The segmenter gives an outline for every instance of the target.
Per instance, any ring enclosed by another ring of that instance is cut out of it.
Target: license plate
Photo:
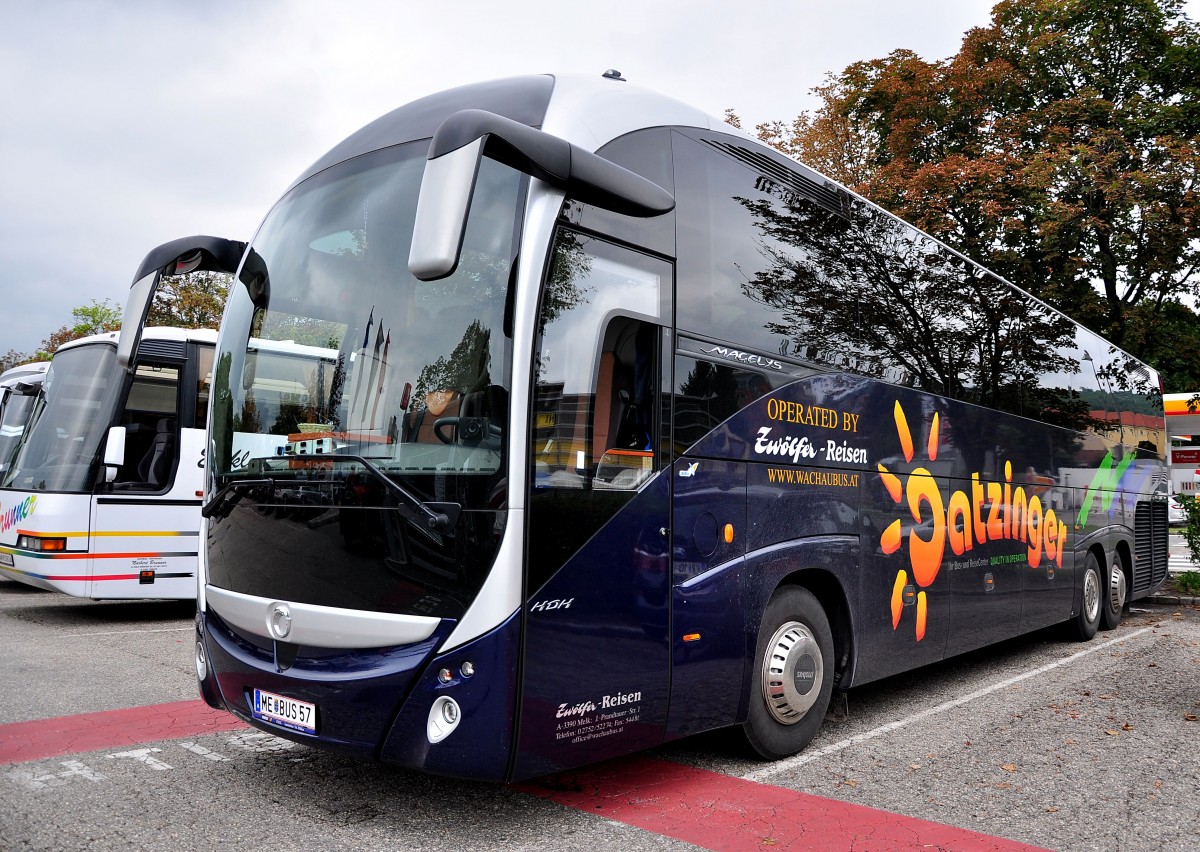
[[[298,700],[266,691],[255,689],[253,695],[252,714],[255,718],[288,728],[310,734],[315,734],[316,706],[311,703]]]
[[[14,564],[13,555],[6,553],[0,553],[0,565],[8,566],[13,568]]]

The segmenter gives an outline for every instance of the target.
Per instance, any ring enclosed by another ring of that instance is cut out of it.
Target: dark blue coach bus
[[[1163,409],[1158,374],[1073,321],[858,196],[698,110],[634,87],[612,72],[601,77],[526,76],[458,88],[404,105],[354,134],[308,168],[270,212],[243,257],[220,330],[211,403],[196,658],[202,696],[258,727],[301,742],[443,775],[516,780],[598,761],[710,729],[739,725],[759,756],[774,759],[802,750],[820,726],[832,693],[1060,622],[1087,640],[1164,581],[1167,563]],[[262,375],[261,344],[326,351],[328,368],[293,378]]]

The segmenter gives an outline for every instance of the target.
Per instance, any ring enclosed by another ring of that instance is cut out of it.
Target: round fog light
[[[439,742],[447,737],[454,731],[461,720],[461,709],[455,700],[446,696],[441,696],[432,703],[427,721],[427,738],[431,744]]]
[[[475,672],[475,668],[472,662],[466,661],[461,665],[460,670],[461,673],[464,678],[469,678],[473,676]]]

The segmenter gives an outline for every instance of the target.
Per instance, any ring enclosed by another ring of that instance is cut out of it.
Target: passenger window
[[[773,382],[763,373],[714,363],[680,354],[676,356],[675,375],[674,412],[675,424],[673,432],[676,454],[681,454],[734,414],[771,390]],[[780,373],[775,378],[780,383],[791,381],[794,377]]]

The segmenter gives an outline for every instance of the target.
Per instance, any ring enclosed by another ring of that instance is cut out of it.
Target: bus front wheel
[[[1074,625],[1078,638],[1085,642],[1095,636],[1099,626],[1104,599],[1107,589],[1102,579],[1098,561],[1093,553],[1089,552],[1084,560],[1082,583],[1082,597],[1080,610],[1074,621]]]
[[[752,677],[748,717],[742,729],[752,750],[765,759],[779,759],[799,752],[812,740],[823,720],[832,693],[834,650],[828,618],[817,599],[807,590],[797,587],[783,587],[776,592],[767,605],[760,628]]]

